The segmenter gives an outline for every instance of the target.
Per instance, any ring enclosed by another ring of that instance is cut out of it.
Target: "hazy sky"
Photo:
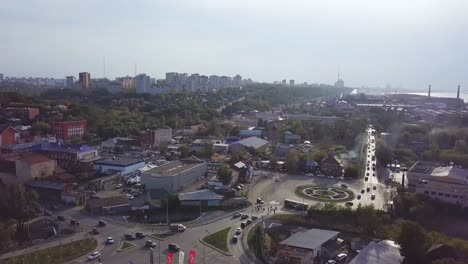
[[[139,73],[146,73],[157,78],[164,78],[164,73],[172,71],[233,76],[238,73],[259,81],[294,79],[298,82],[334,83],[340,65],[345,85],[357,87],[362,85],[381,86],[389,85],[413,89],[425,89],[430,82],[434,90],[455,89],[456,84],[468,87],[468,0],[392,0],[388,1],[370,0],[277,0],[146,0],[0,0],[0,71],[7,76],[37,76],[62,78],[66,75],[77,75],[81,71],[90,71],[92,77],[103,77],[103,57],[106,57],[106,77],[133,75],[135,62]]]

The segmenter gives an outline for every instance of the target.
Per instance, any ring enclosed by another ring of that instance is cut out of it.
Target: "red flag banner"
[[[189,255],[189,264],[194,264],[195,252],[194,250],[190,250]]]
[[[169,252],[167,255],[167,260],[166,264],[172,264],[172,262],[173,254]]]

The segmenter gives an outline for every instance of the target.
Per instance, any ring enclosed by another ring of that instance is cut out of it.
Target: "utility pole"
[[[167,197],[166,209],[167,223],[168,226],[169,224],[169,216],[168,212],[169,206],[169,201]]]

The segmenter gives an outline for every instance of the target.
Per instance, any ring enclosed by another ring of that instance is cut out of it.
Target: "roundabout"
[[[337,187],[323,187],[312,185],[301,185],[296,188],[296,194],[301,197],[307,199],[325,202],[343,202],[350,201],[354,199],[354,193],[349,190]]]

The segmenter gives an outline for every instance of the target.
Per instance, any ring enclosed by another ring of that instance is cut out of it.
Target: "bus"
[[[286,208],[290,208],[298,210],[306,211],[309,207],[310,206],[306,203],[301,202],[290,199],[285,199],[284,201],[284,205]]]

